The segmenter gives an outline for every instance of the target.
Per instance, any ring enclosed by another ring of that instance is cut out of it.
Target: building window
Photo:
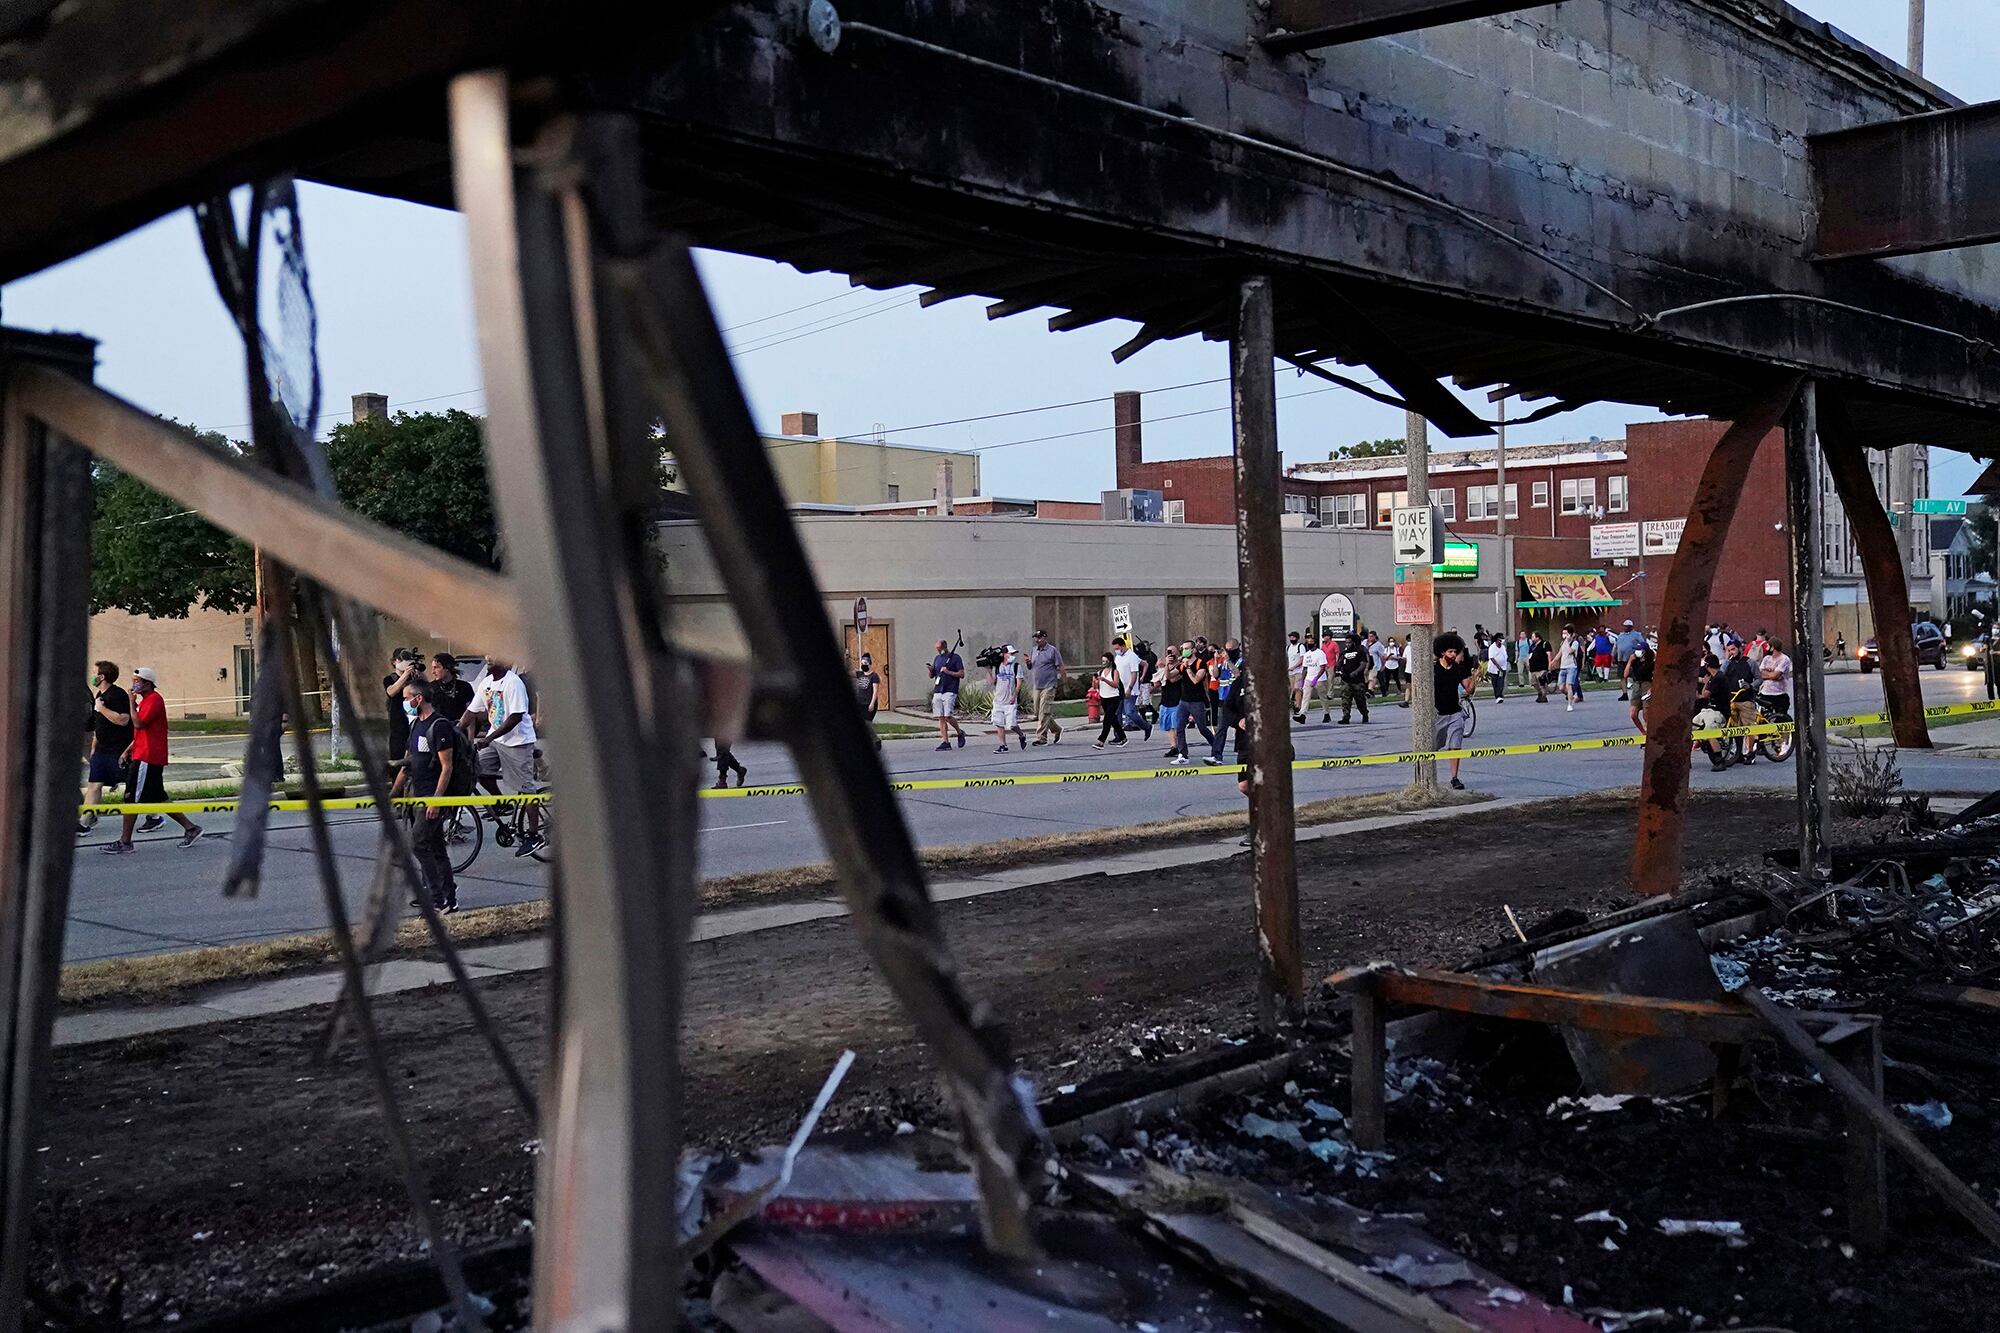
[[[1431,491],[1431,501],[1437,507],[1440,519],[1447,522],[1456,520],[1456,493],[1453,488]]]
[[[1368,497],[1361,493],[1337,495],[1333,497],[1333,526],[1337,528],[1359,529],[1367,527],[1367,509]]]
[[[1163,501],[1163,508],[1164,522],[1171,524],[1185,524],[1185,501],[1178,499]]]
[[[1505,516],[1509,519],[1519,518],[1518,484],[1508,483],[1505,487]]]
[[[1617,513],[1625,512],[1629,509],[1628,490],[1628,478],[1624,475],[1614,475],[1608,478],[1608,496],[1607,511]]]
[[[1596,507],[1596,478],[1565,478],[1561,483],[1561,512],[1565,514],[1589,513]]]
[[[1549,504],[1549,483],[1545,481],[1538,481],[1531,484],[1531,504],[1533,508],[1540,509],[1547,508]]]
[[[1376,526],[1387,527],[1391,525],[1393,517],[1393,509],[1397,507],[1408,507],[1408,493],[1406,489],[1399,491],[1378,491],[1375,496],[1376,510]]]
[[[1301,494],[1287,493],[1284,497],[1284,510],[1289,513],[1297,513],[1310,512],[1311,506],[1310,497]]]
[[[887,501],[892,503],[900,501],[900,485],[892,483],[886,485],[885,492]]]
[[[1323,527],[1331,527],[1334,523],[1334,497],[1330,495],[1320,495],[1317,502],[1319,519]]]
[[[1466,517],[1468,521],[1480,521],[1489,518],[1488,501],[1489,494],[1493,495],[1497,505],[1497,487],[1470,485],[1465,488],[1466,502]]]

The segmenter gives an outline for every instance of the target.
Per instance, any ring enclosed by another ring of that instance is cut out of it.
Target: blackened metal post
[[[1795,726],[1795,766],[1801,874],[1819,876],[1830,873],[1831,864],[1825,839],[1828,763],[1824,730],[1825,706],[1824,664],[1821,652],[1823,588],[1821,467],[1816,386],[1810,379],[1800,387],[1785,423],[1785,453],[1794,664],[1792,711]]]
[[[32,1204],[38,1170],[37,1141],[48,1065],[75,842],[76,756],[75,685],[83,676],[86,637],[90,491],[88,463],[82,452],[30,419],[10,394],[0,426],[0,1329],[10,1333],[22,1326],[24,1284],[31,1246]]]
[[[1240,284],[1231,359],[1238,573],[1243,635],[1242,646],[1252,708],[1248,721],[1252,745],[1250,795],[1260,1023],[1268,1030],[1302,1016],[1303,990],[1296,869],[1289,688],[1284,644],[1286,619],[1282,534],[1282,477],[1277,441],[1274,370],[1274,304],[1270,278],[1256,275]]]
[[[1865,447],[1849,438],[1839,413],[1830,408],[1822,412],[1821,453],[1843,508],[1862,564],[1875,624],[1884,693],[1895,743],[1900,748],[1930,748],[1909,600],[1904,553],[1874,485]],[[1819,660],[1823,628],[1817,627],[1813,640],[1800,642],[1796,656],[1812,655]],[[1893,449],[1887,462],[1891,470],[1898,466]]]
[[[1405,657],[1405,670],[1409,673],[1412,725],[1411,750],[1426,753],[1436,748],[1436,705],[1433,676],[1436,659],[1434,640],[1441,613],[1441,598],[1434,585],[1432,603],[1434,610],[1431,622],[1412,626]],[[1422,508],[1430,504],[1428,477],[1428,422],[1420,413],[1406,412],[1407,505]],[[1429,759],[1412,765],[1412,790],[1420,797],[1435,797],[1438,791],[1436,762]],[[1442,533],[1434,534],[1441,547]]]

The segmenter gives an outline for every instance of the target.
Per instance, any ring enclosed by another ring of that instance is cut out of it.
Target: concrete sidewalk
[[[62,1047],[104,1042],[334,1003],[341,993],[341,974],[335,968],[216,989],[197,1001],[126,1008],[105,1008],[61,1015],[55,1024],[54,1045]],[[1122,854],[1001,870],[974,877],[932,883],[932,898],[941,903],[1101,876],[1121,876],[1228,859],[1245,853],[1240,838],[1230,837],[1207,842],[1145,848]],[[844,917],[849,914],[842,898],[831,896],[807,901],[728,909],[699,915],[690,940],[700,942]],[[1298,831],[1297,840],[1307,842],[1530,804],[1547,798],[1519,797],[1320,825]],[[467,972],[478,979],[541,970],[549,963],[545,938],[535,937],[461,950]],[[451,982],[444,962],[398,958],[370,968],[369,995],[390,995]]]

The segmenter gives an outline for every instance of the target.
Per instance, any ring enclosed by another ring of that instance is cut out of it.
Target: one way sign
[[[1429,565],[1436,562],[1434,506],[1420,506],[1398,507],[1393,510],[1393,542],[1395,562],[1403,565],[1420,564]]]

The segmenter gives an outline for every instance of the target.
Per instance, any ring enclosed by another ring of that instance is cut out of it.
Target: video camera
[[[992,670],[998,669],[1005,660],[1005,651],[1003,647],[997,646],[988,646],[980,651],[975,658],[976,664],[983,669]]]

